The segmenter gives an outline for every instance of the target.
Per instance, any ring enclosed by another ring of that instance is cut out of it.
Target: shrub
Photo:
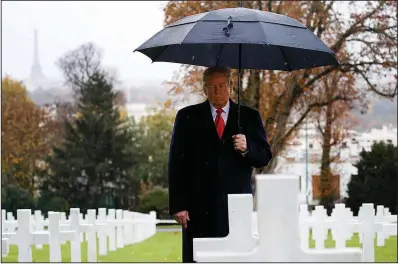
[[[356,166],[359,169],[357,175],[352,175],[349,183],[347,192],[348,196],[345,200],[345,204],[352,209],[353,213],[356,215],[362,203],[373,203],[375,206],[382,205],[389,208],[392,214],[397,214],[397,195],[398,147],[388,144],[382,142],[373,144],[370,152],[362,151],[360,154],[360,159]]]
[[[8,185],[4,187],[2,187],[2,199],[1,203],[2,205],[2,209],[13,213],[16,218],[17,209],[30,209],[34,210],[36,208],[35,201],[34,197],[26,190],[16,186],[12,185]]]
[[[157,218],[163,218],[167,217],[168,213],[168,191],[166,188],[158,187],[154,187],[154,188],[144,193],[141,197],[138,205],[136,209],[138,211],[144,213],[148,213],[151,211],[156,211],[157,215]]]
[[[69,205],[66,199],[62,197],[52,196],[50,194],[46,193],[42,193],[39,198],[37,202],[37,206],[38,210],[41,210],[43,215],[47,216],[48,211],[61,212],[66,212],[68,215],[69,209]]]

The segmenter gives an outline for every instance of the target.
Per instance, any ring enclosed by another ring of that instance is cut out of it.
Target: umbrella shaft
[[[242,82],[241,84],[242,77],[241,60],[242,48],[242,44],[239,44],[239,56],[238,63],[239,67],[238,68],[238,121],[237,119],[238,125],[238,131],[239,135],[241,133],[240,118],[240,94],[241,88]]]

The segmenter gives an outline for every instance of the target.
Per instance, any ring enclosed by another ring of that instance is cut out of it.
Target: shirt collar
[[[223,109],[224,113],[228,113],[230,108],[230,104],[229,99],[227,103],[222,109]],[[217,110],[210,102],[210,105],[212,113],[216,113],[216,109]]]

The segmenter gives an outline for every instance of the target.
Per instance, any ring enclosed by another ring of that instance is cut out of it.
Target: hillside
[[[364,116],[357,109],[352,112],[359,120],[359,124],[356,130],[361,131],[376,127],[381,128],[382,125],[392,124],[397,126],[397,98],[392,101],[385,99],[379,99],[374,97],[370,98],[371,108]],[[131,104],[137,103],[142,104],[152,104],[166,101],[169,97],[165,88],[161,86],[151,86],[147,86],[133,87],[129,90],[124,88],[124,92],[128,103]],[[70,90],[63,88],[55,88],[53,89],[40,89],[33,91],[29,91],[30,96],[36,104],[41,105],[54,102],[69,101],[74,101]],[[190,104],[195,102],[198,98],[192,98]]]

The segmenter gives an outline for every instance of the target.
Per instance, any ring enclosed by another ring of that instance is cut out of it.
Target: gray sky
[[[2,3],[2,75],[8,74],[15,78],[22,80],[28,78],[33,59],[33,35],[34,29],[38,29],[40,62],[44,75],[49,79],[62,79],[61,73],[55,64],[56,60],[66,52],[77,47],[81,44],[90,41],[96,43],[104,52],[104,66],[111,67],[117,70],[119,79],[129,85],[138,85],[149,82],[159,83],[162,81],[171,79],[174,71],[179,69],[179,64],[157,62],[152,64],[150,59],[140,53],[133,53],[132,51],[163,28],[163,6],[167,3],[163,1],[145,1],[124,2],[120,1],[104,2],[86,2],[50,1],[34,2],[11,1]]]

